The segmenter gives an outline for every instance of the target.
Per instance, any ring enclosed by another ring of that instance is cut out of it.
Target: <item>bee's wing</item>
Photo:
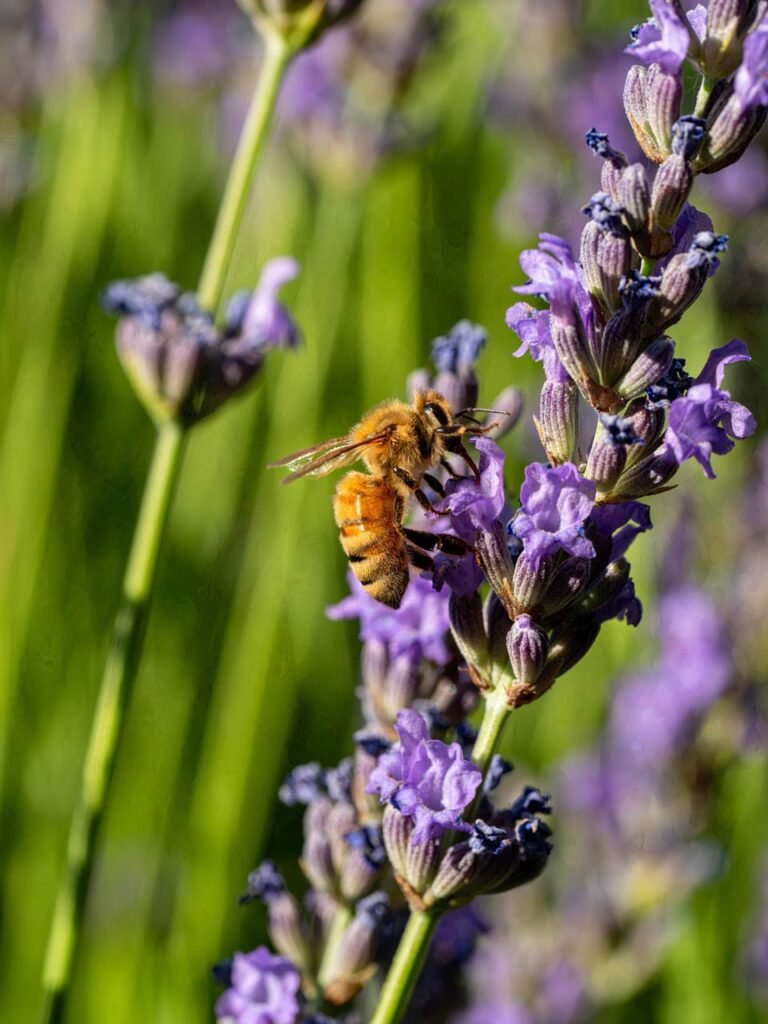
[[[285,484],[305,476],[321,477],[350,464],[359,457],[361,449],[374,444],[382,443],[389,435],[385,432],[374,434],[357,441],[351,441],[348,435],[332,439],[299,451],[271,464],[269,468],[286,467],[293,471],[281,481]]]

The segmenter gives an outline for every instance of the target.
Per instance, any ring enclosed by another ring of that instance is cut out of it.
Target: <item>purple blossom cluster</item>
[[[259,372],[269,349],[296,348],[300,335],[294,319],[279,300],[279,290],[298,275],[297,261],[284,257],[268,261],[255,290],[239,292],[228,302],[222,327],[216,327],[212,313],[199,307],[196,297],[158,273],[135,279],[112,282],[101,295],[104,309],[119,317],[116,340],[119,357],[141,401],[157,422],[175,418],[188,425],[208,415],[248,385]]]
[[[684,924],[691,897],[704,884],[727,869],[726,853],[713,838],[712,808],[728,762],[742,757],[758,731],[764,735],[765,711],[757,708],[751,695],[752,682],[730,651],[743,610],[718,599],[694,581],[692,539],[698,532],[689,506],[670,536],[662,564],[657,621],[658,656],[650,666],[616,681],[603,728],[591,749],[565,758],[555,769],[549,784],[556,794],[558,839],[568,854],[557,874],[548,873],[544,884],[485,907],[489,928],[470,965],[474,1000],[455,1024],[519,1018],[533,1024],[574,1024],[597,1015],[602,1008],[631,997],[650,981]],[[767,995],[764,886],[745,930],[741,966],[745,984],[760,1006]],[[744,513],[755,510],[759,480],[744,493]],[[745,567],[759,549],[750,535],[742,536]],[[751,647],[743,642],[738,649],[740,663]],[[765,511],[765,494],[758,506]]]

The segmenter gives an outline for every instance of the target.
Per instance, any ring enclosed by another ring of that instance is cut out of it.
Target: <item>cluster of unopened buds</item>
[[[212,413],[231,397],[242,391],[260,371],[266,352],[274,348],[295,348],[300,338],[294,320],[278,300],[279,289],[298,275],[298,264],[291,258],[277,258],[266,264],[256,289],[235,294],[226,307],[223,325],[216,327],[212,313],[199,307],[195,294],[186,292],[159,273],[111,284],[102,294],[102,304],[108,312],[118,315],[117,350],[126,372],[139,398],[155,421],[177,420],[187,426]]]
[[[651,528],[650,508],[642,499],[665,491],[683,463],[693,457],[712,478],[712,456],[725,454],[756,429],[752,414],[723,388],[725,368],[750,356],[739,339],[715,349],[693,377],[668,333],[700,294],[727,244],[706,216],[687,203],[697,173],[713,173],[739,158],[764,119],[768,102],[768,29],[763,4],[716,0],[687,14],[673,0],[650,0],[655,18],[636,30],[630,52],[649,65],[630,69],[625,94],[627,114],[646,157],[658,166],[651,184],[645,166],[631,163],[595,128],[587,132],[588,145],[603,159],[602,189],[589,200],[578,262],[564,239],[542,234],[539,247],[520,256],[527,281],[514,290],[545,302],[545,309],[520,300],[507,311],[506,321],[545,372],[536,424],[547,461],[527,465],[516,505],[508,502],[503,452],[489,428],[473,432],[479,472],[437,479],[420,526],[459,537],[464,554],[439,549],[427,571],[412,575],[399,609],[379,605],[352,578],[352,596],[330,611],[333,618],[359,617],[364,646],[361,703],[366,726],[357,733],[355,755],[330,772],[311,764],[293,772],[280,792],[283,802],[307,804],[302,867],[313,889],[304,912],[269,862],[251,875],[248,895],[266,901],[272,942],[294,965],[287,1013],[263,1019],[296,1024],[310,1005],[345,1007],[391,959],[408,912],[412,915],[373,1024],[400,1020],[395,987],[413,983],[404,960],[418,957],[413,920],[447,923],[478,895],[509,891],[541,873],[550,852],[547,797],[533,787],[495,808],[491,796],[509,767],[495,751],[509,711],[536,700],[586,655],[606,621],[618,618],[636,627],[642,614],[626,555],[635,537]],[[463,321],[433,346],[437,376],[418,370],[410,387],[439,389],[454,411],[478,411],[475,363],[484,344],[484,332]],[[695,109],[683,112],[682,66],[687,59],[703,77]],[[237,960],[218,1015],[240,1021],[240,987]],[[507,389],[493,405],[514,421],[520,410],[519,394]],[[444,978],[467,950],[466,941],[441,963]],[[482,699],[485,713],[478,733],[466,719]],[[578,423],[591,410],[592,439]]]

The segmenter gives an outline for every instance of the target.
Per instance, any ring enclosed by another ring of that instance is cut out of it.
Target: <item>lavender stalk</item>
[[[185,443],[190,427],[244,387],[260,369],[267,347],[293,347],[298,332],[276,298],[277,288],[296,274],[292,261],[274,261],[254,293],[236,296],[227,311],[225,327],[219,334],[213,326],[213,315],[219,307],[256,167],[266,141],[283,75],[293,55],[333,21],[325,21],[324,6],[316,6],[298,32],[289,25],[275,27],[253,14],[265,41],[265,57],[231,169],[195,297],[186,295],[159,275],[111,286],[104,295],[104,307],[123,316],[118,331],[118,349],[131,381],[157,426],[156,443],[136,523],[86,755],[79,798],[70,827],[65,871],[57,894],[43,968],[44,1023],[57,1024],[65,1016],[99,833],[131,693],[138,671],[161,545],[181,468]]]

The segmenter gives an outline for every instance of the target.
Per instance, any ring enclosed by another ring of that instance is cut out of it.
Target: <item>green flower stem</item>
[[[435,913],[421,912],[412,912],[408,921],[393,962],[382,989],[377,1008],[369,1024],[398,1024],[404,1014],[427,955],[430,943],[440,915]]]
[[[483,718],[472,752],[472,759],[485,775],[490,764],[492,758],[498,747],[506,723],[512,710],[507,703],[505,688],[499,685],[487,698]]]
[[[640,272],[643,276],[651,276],[653,273],[655,262],[654,258],[647,257],[643,257],[642,260]]]
[[[56,898],[43,971],[44,1006],[42,1024],[58,1024],[64,1019],[81,930],[98,833],[107,798],[128,702],[139,664],[160,546],[180,471],[187,429],[174,421],[160,424],[123,582],[122,600],[115,620],[84,765],[80,795],[70,827],[66,865]],[[266,139],[280,84],[293,51],[279,39],[267,39],[265,57],[250,109],[227,182],[199,284],[198,295],[202,307],[215,310],[219,304],[245,209],[255,169]]]
[[[353,916],[351,909],[346,906],[340,906],[336,912],[331,924],[317,977],[321,990],[325,989],[332,979],[329,975],[336,953]]]
[[[264,60],[258,82],[230,171],[198,287],[198,301],[202,307],[215,312],[221,300],[227,272],[230,266],[239,229],[246,207],[253,175],[267,137],[282,78],[293,53],[287,43],[277,36],[269,35],[264,37],[265,46]]]
[[[716,82],[714,80],[704,76],[700,82],[696,98],[694,110],[694,116],[702,117],[706,106]]]
[[[404,1014],[427,955],[429,947],[440,913],[434,912],[412,912],[391,967],[383,986],[379,1003],[370,1024],[398,1024]],[[472,758],[485,775],[502,736],[503,730],[512,710],[507,704],[505,689],[500,686],[487,697],[482,723],[472,753]]]
[[[139,662],[159,551],[180,467],[186,433],[182,426],[171,421],[160,426],[139,513],[123,582],[121,603],[116,616],[86,755],[79,798],[72,820],[68,840],[66,869],[58,890],[45,959],[43,979],[45,997],[44,1022],[55,1024],[63,1019],[83,917],[97,836],[109,789],[126,710]]]

